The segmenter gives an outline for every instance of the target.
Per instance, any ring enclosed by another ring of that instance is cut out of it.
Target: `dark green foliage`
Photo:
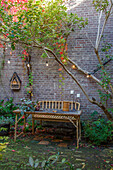
[[[0,103],[0,117],[2,115],[6,117],[14,117],[13,111],[17,109],[17,105],[16,107],[13,102],[13,98],[11,98],[7,99],[5,102],[5,100],[1,100]]]
[[[97,120],[89,122],[84,124],[84,134],[86,138],[92,142],[97,145],[100,145],[102,143],[108,143],[106,142],[112,140],[113,136],[113,125],[111,121],[107,121],[103,118],[98,118]]]
[[[37,104],[29,99],[22,98],[21,101],[21,105],[20,105],[17,107],[21,110],[21,114],[24,114],[24,112],[29,111],[35,111],[35,105]]]

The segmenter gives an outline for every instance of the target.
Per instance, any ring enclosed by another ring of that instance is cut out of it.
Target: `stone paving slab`
[[[58,139],[54,139],[50,142],[62,142],[64,140]]]
[[[40,140],[43,140],[44,138],[45,137],[40,137],[36,136],[33,140],[38,140],[36,141]]]
[[[63,147],[67,147],[68,144],[66,143],[61,143],[56,146]]]
[[[47,145],[51,142],[48,141],[41,141],[37,144]]]
[[[67,141],[73,140],[69,137],[66,137],[66,136],[62,139],[65,140],[69,140]]]

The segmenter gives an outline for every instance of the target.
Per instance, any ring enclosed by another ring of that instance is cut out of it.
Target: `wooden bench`
[[[34,135],[34,121],[36,120],[40,120],[40,125],[42,125],[42,121],[47,121],[64,122],[71,122],[76,128],[76,132],[77,146],[78,149],[79,145],[79,141],[81,138],[81,134],[80,117],[81,113],[80,108],[80,104],[79,102],[65,101],[67,102],[59,101],[41,101],[39,102],[40,104],[40,111],[38,111],[38,114],[32,114],[32,132]],[[67,105],[68,107],[69,108],[64,108],[64,105]]]
[[[40,101],[40,110],[38,111],[28,111],[24,112],[24,129],[21,133],[17,135],[17,127],[18,123],[22,118],[23,116],[20,117],[21,110],[17,110],[13,111],[16,115],[15,118],[15,126],[14,141],[16,141],[16,138],[20,136],[21,134],[25,133],[26,122],[26,118],[30,115],[32,115],[32,134],[34,134],[34,121],[36,120],[40,120],[41,125],[42,123],[42,121],[47,121],[64,122],[70,122],[75,126],[76,130],[76,135],[77,145],[77,149],[79,146],[79,142],[81,138],[81,133],[80,118],[81,112],[80,107],[80,103],[76,102],[69,101],[64,103],[65,102],[59,101]],[[65,103],[68,106],[68,108],[64,108]],[[19,115],[19,119],[18,117]]]

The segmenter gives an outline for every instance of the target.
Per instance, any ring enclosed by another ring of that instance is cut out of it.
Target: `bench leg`
[[[81,140],[81,129],[80,118],[79,119],[79,140]]]
[[[25,133],[26,121],[26,114],[24,114],[24,127],[23,132]]]
[[[34,119],[32,115],[32,133],[34,136]]]
[[[17,132],[17,115],[16,113],[15,122],[15,129],[14,138],[14,142],[16,142]]]
[[[40,120],[40,126],[42,126],[42,120]]]
[[[77,118],[76,125],[76,136],[77,144],[77,148],[79,148],[79,144],[78,131],[78,120]]]

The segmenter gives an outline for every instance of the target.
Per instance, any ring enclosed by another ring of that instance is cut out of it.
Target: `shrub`
[[[91,122],[85,123],[84,128],[84,134],[86,138],[87,138],[92,142],[97,145],[99,145],[104,142],[104,143],[112,139],[113,135],[113,125],[111,121],[105,121],[105,119],[103,118],[99,118],[96,120]]]
[[[17,109],[17,105],[16,107],[13,102],[13,98],[11,98],[7,99],[5,102],[5,100],[1,100],[0,103],[0,115],[2,115],[6,117],[14,117],[13,110],[16,110]]]
[[[7,146],[8,143],[6,142],[8,138],[9,137],[4,136],[0,136],[0,161],[2,158],[2,153],[6,151],[5,150]],[[5,131],[7,129],[3,128],[0,128],[0,133],[3,129]]]

